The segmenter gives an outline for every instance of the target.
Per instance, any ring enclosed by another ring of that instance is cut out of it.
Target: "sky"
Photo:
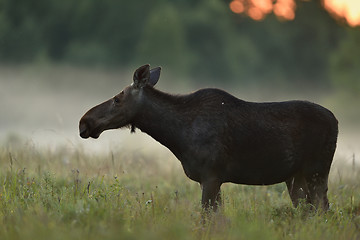
[[[274,12],[277,17],[283,20],[293,20],[295,17],[295,13],[296,7],[295,0],[234,0],[230,2],[229,6],[232,11],[239,14],[246,12],[249,16],[255,20],[260,20],[264,19],[267,14]],[[360,0],[323,0],[323,5],[325,9],[331,13],[334,17],[339,18],[344,18],[351,27],[360,26]],[[310,0],[303,0],[308,1]]]

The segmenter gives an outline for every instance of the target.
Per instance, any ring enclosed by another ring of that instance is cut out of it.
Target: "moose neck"
[[[142,131],[148,134],[156,140],[171,150],[176,155],[180,152],[183,144],[181,144],[185,128],[188,125],[186,119],[186,113],[184,113],[182,108],[187,101],[187,96],[176,96],[165,93],[149,87],[145,87],[143,90],[143,103],[139,112],[139,113],[134,120],[133,124]]]

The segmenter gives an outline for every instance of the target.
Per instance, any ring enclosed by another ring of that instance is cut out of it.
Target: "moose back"
[[[258,103],[243,101],[220,89],[202,89],[186,95],[171,95],[153,88],[160,76],[160,68],[150,69],[150,65],[144,65],[135,71],[132,84],[110,99],[90,109],[80,120],[79,127],[81,138],[98,138],[103,131],[128,126],[134,131],[137,127],[165,146],[179,159],[187,176],[202,185],[202,204],[205,209],[216,209],[221,202],[220,188],[222,183],[228,182],[252,185],[267,185],[285,182],[294,206],[298,206],[300,199],[326,211],[329,205],[327,195],[328,176],[336,146],[338,130],[338,122],[332,113],[324,107],[305,101],[297,101]]]

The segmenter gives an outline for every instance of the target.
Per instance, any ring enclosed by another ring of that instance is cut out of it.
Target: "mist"
[[[82,115],[92,107],[112,97],[132,82],[133,69],[109,70],[101,68],[82,68],[65,65],[30,65],[5,66],[1,68],[0,83],[0,141],[4,144],[24,144],[52,150],[63,149],[70,151],[81,149],[89,153],[108,153],[112,151],[140,151],[149,154],[161,154],[169,158],[174,158],[169,151],[139,129],[134,135],[127,129],[110,130],[102,133],[99,139],[81,139],[78,132],[78,123]],[[282,86],[264,87],[260,85],[244,86],[240,83],[230,85],[226,83],[200,83],[194,79],[186,79],[180,80],[165,68],[157,86],[160,90],[176,94],[188,93],[204,87],[215,87],[224,89],[237,97],[247,101],[255,101],[262,102],[291,100],[295,99],[312,101],[322,105],[333,111],[339,122],[339,130],[338,146],[334,160],[342,163],[353,164],[354,159],[358,163],[359,146],[358,141],[360,134],[360,113],[353,103],[357,99],[344,98],[342,94],[332,90],[315,89],[310,86]]]
[[[27,144],[35,147],[53,149],[61,148],[71,151],[82,149],[87,152],[138,151],[170,153],[167,149],[139,130],[133,135],[126,129],[106,131],[96,140],[79,138],[78,123],[82,115],[92,107],[112,97],[132,82],[133,70],[148,62],[152,67],[163,66],[157,89],[175,94],[183,94],[207,87],[221,88],[243,100],[260,102],[294,100],[308,100],[319,104],[331,110],[339,121],[340,132],[335,160],[352,163],[359,160],[360,112],[355,104],[359,102],[360,83],[358,79],[360,62],[360,30],[335,16],[318,1],[297,1],[291,18],[284,18],[275,13],[275,5],[260,18],[252,18],[249,11],[234,13],[231,9],[231,1],[181,1],[130,2],[126,1],[46,1],[38,2],[5,0],[0,34],[0,141],[5,145]],[[244,1],[246,7],[254,7],[254,1]]]

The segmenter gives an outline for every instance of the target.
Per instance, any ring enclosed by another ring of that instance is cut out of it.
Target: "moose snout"
[[[85,122],[82,118],[79,124],[79,132],[81,137],[84,138],[89,138],[90,134],[89,128],[88,127],[86,121]]]

